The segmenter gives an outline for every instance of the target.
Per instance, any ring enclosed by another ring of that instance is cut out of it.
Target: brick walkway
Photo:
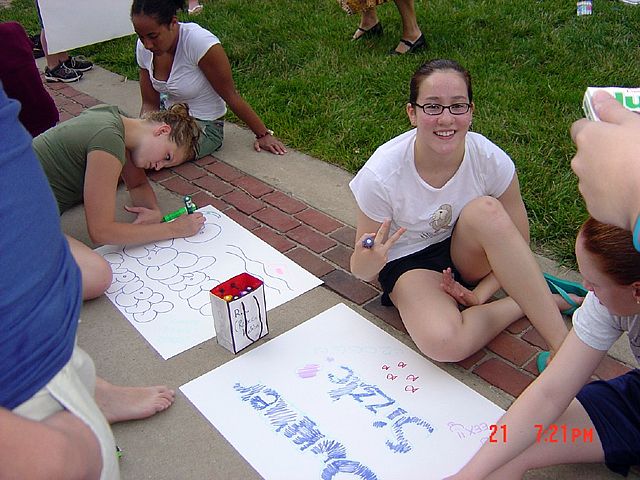
[[[405,331],[396,309],[381,306],[379,285],[361,282],[349,273],[349,261],[355,238],[355,229],[231,166],[209,155],[200,160],[171,169],[150,173],[150,179],[180,196],[190,194],[198,206],[210,204],[324,281],[326,287],[357,304],[399,330]],[[513,324],[496,338],[485,348],[457,365],[472,373],[515,398],[534,380],[537,371],[535,363],[536,353],[548,347],[527,319],[523,318]],[[59,109],[61,121],[74,117],[86,108],[100,103],[94,98],[78,91],[69,85],[44,83]],[[629,371],[629,367],[607,355],[596,372],[598,378],[609,379]]]

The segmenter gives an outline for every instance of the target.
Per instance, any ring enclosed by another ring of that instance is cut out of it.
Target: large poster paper
[[[104,246],[96,250],[109,262],[113,271],[113,282],[105,294],[157,351],[166,359],[215,336],[209,292],[215,285],[246,271],[264,282],[267,310],[272,309],[321,284],[323,282],[210,205],[198,210],[206,216],[205,227],[193,237],[156,242],[144,245],[116,246]]]
[[[110,0],[106,1],[90,0],[39,0],[38,4],[45,29],[48,49],[49,53],[56,53],[132,34],[134,31],[130,18],[131,0]]]
[[[459,470],[491,435],[490,426],[504,413],[501,409],[377,327],[343,304],[339,304],[271,341],[182,386],[181,390],[200,411],[266,480],[335,479],[440,479]]]

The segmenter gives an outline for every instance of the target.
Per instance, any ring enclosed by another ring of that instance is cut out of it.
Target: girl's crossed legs
[[[491,197],[479,197],[465,206],[456,224],[451,241],[451,256],[453,263],[465,281],[471,283],[481,282],[476,291],[494,280],[486,278],[491,272],[510,297],[487,303],[472,306],[460,312],[456,300],[442,289],[442,273],[423,269],[408,271],[401,275],[389,296],[397,307],[408,332],[420,350],[434,360],[451,362],[463,360],[483,347],[510,324],[525,314],[554,351],[558,349],[568,332],[557,305],[548,288],[529,246],[499,201]]]

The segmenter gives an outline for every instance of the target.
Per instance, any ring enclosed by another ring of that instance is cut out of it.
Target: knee
[[[112,282],[113,275],[109,263],[100,256],[96,255],[88,269],[83,272],[83,299],[87,300],[99,297],[108,289]]]
[[[488,229],[495,234],[496,231],[502,231],[505,229],[514,227],[512,220],[502,204],[498,199],[488,196],[483,196],[475,199],[468,203],[461,211],[459,221],[464,222],[465,225],[484,230]]]
[[[429,330],[421,333],[412,337],[418,348],[424,355],[433,360],[440,362],[457,362],[463,360],[469,356],[467,349],[463,344],[460,329],[456,322],[453,321],[449,322],[444,322],[436,327],[430,326]]]

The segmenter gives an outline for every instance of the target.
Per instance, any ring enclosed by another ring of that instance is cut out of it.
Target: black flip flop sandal
[[[362,32],[362,34],[355,38],[351,39],[355,41],[365,38],[377,37],[383,35],[383,30],[382,26],[380,22],[375,24],[375,25],[368,29],[364,29],[360,27],[358,27],[356,32]]]

